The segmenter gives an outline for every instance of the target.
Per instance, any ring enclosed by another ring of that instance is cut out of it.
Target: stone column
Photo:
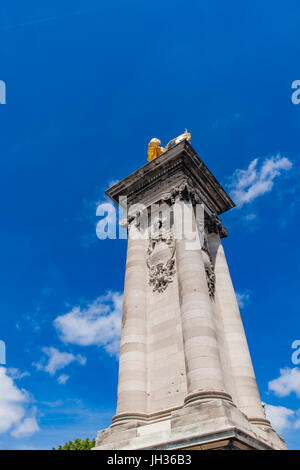
[[[180,304],[187,377],[187,396],[185,400],[185,404],[206,398],[219,398],[226,399],[231,401],[231,397],[225,392],[214,319],[214,314],[208,288],[205,269],[199,241],[199,249],[195,250],[187,249],[193,237],[193,229],[190,222],[195,220],[192,204],[177,200],[174,206],[174,234],[176,241],[176,267],[178,280]],[[184,230],[181,236],[182,219]]]
[[[146,284],[147,280],[146,263],[145,257],[147,240],[141,239],[137,237],[137,229],[133,222],[129,230],[125,279],[123,311],[119,366],[118,398],[117,405],[117,413],[113,420],[113,423],[129,419],[142,419],[147,410],[147,372],[146,329],[147,325],[146,318],[147,311],[146,298]]]
[[[227,344],[233,379],[236,393],[235,394],[236,405],[244,413],[253,424],[269,425],[269,421],[266,420],[257,385],[244,329],[231,278],[217,227],[209,234],[208,240],[210,251],[215,268],[216,282],[216,293],[224,327],[224,331]]]

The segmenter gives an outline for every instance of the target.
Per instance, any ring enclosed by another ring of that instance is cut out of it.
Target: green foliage
[[[86,440],[76,439],[74,440],[76,441],[70,441],[66,443],[62,446],[61,445],[57,448],[58,449],[54,448],[51,450],[91,450],[91,448],[95,447],[95,439],[90,440],[89,438],[84,439]]]

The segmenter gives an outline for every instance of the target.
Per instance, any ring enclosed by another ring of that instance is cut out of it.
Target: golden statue
[[[148,161],[151,161],[157,157],[162,153],[166,150],[162,147],[160,147],[161,143],[162,142],[158,139],[156,138],[152,138],[148,145]]]
[[[166,149],[167,150],[173,146],[178,144],[180,142],[184,140],[190,141],[191,139],[191,134],[185,128],[185,132],[177,137],[173,139],[167,144]]]
[[[170,141],[169,142],[165,148],[160,146],[161,145],[161,141],[159,139],[155,138],[151,139],[151,140],[148,145],[148,160],[149,162],[156,158],[164,152],[171,148],[171,147],[176,145],[180,142],[184,140],[190,141],[191,139],[191,135],[186,128],[184,133],[175,138]]]

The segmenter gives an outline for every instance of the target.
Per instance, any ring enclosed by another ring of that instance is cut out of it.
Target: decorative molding
[[[173,281],[176,270],[175,269],[175,243],[173,235],[170,229],[166,229],[164,226],[164,221],[157,220],[154,224],[154,231],[150,235],[148,249],[146,255],[146,261],[149,271],[149,285],[153,287],[153,292],[157,292],[161,293],[165,291],[170,283]]]
[[[202,251],[204,255],[203,257],[206,275],[209,294],[211,300],[214,301],[215,299],[215,285],[216,279],[214,269],[214,267],[212,263],[212,260],[208,247],[206,235],[204,233],[204,239],[202,249]]]
[[[141,179],[141,182],[137,184],[135,188],[127,194],[128,199],[130,202],[132,204],[140,201],[142,192],[144,198],[146,194],[156,191],[161,187],[165,186],[166,182],[170,182],[174,179],[174,175],[166,178],[166,176],[175,169],[181,166],[184,160],[180,159],[178,161],[165,165],[163,169],[159,172],[151,177],[145,174],[141,171],[138,175]]]
[[[191,178],[184,178],[179,184],[172,186],[168,192],[162,194],[161,200],[170,204],[170,205],[174,204],[177,199],[182,200],[189,202],[193,204],[200,204],[203,202],[200,191],[195,187]]]
[[[215,275],[213,265],[212,267],[212,263],[209,267],[205,267],[206,274],[208,287],[210,299],[213,301],[215,300]]]

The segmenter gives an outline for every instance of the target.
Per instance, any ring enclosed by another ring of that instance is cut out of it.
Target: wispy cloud
[[[77,16],[85,14],[89,14],[94,13],[100,9],[90,8],[89,9],[76,11],[63,15],[54,15],[41,18],[35,18],[29,19],[26,21],[7,26],[8,27],[3,28],[4,31],[9,31],[17,28],[34,26],[36,25],[63,20]]]
[[[53,347],[43,347],[42,350],[45,356],[41,361],[33,364],[38,370],[43,370],[51,375],[55,375],[56,371],[64,368],[74,361],[82,365],[86,365],[86,358],[78,354],[76,356],[71,353],[65,352],[61,352],[57,349]]]
[[[259,159],[257,158],[251,161],[251,162],[246,170],[241,169],[237,169],[231,178],[231,182],[229,186],[231,187],[230,195],[238,207],[241,207],[245,204],[253,202],[257,198],[271,191],[274,185],[274,179],[284,171],[290,170],[292,167],[292,162],[287,158],[277,154],[278,155],[264,159],[259,169]]]
[[[67,441],[79,438],[85,439],[87,437],[94,438],[98,429],[103,429],[109,426],[115,411],[114,406],[110,401],[100,400],[97,407],[94,405],[90,408],[88,404],[77,398],[66,398],[68,399],[55,400],[52,402],[38,402],[39,409],[43,416],[42,425],[43,423],[42,432],[38,440],[31,440],[29,444],[41,448],[48,449],[63,444]]]
[[[19,380],[27,376],[30,376],[30,373],[26,371],[22,372],[18,370],[20,369],[14,368],[7,368],[7,374],[15,380]]]
[[[55,319],[54,324],[59,333],[61,338],[65,343],[69,343],[86,346],[91,345],[95,345],[102,346],[110,355],[117,355],[119,350],[122,308],[123,295],[118,292],[108,292],[106,295],[99,297],[92,302],[83,307],[77,306],[73,307],[71,311],[63,315],[59,316]]]
[[[250,291],[247,291],[243,292],[236,292],[236,296],[239,306],[241,309],[247,307],[245,306],[249,303],[250,297]]]
[[[283,397],[288,396],[292,393],[296,393],[296,396],[300,398],[300,372],[299,368],[295,367],[296,368],[291,368],[285,367],[287,368],[280,369],[280,376],[277,378],[269,382],[268,385],[269,390],[279,397]]]
[[[110,188],[117,184],[120,180],[116,179],[111,179],[113,180],[110,180],[108,184],[108,188]]]
[[[257,217],[258,216],[254,213],[248,213],[250,214],[246,214],[244,217],[244,221],[246,222],[250,222],[256,219]]]

